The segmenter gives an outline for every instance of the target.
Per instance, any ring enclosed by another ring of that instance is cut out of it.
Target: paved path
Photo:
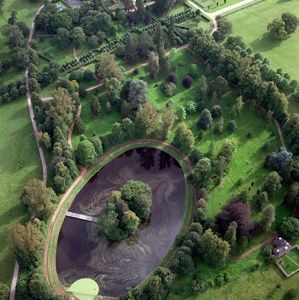
[[[274,241],[278,236],[278,234],[274,234],[259,244],[256,245],[242,254],[242,255],[236,258],[239,260],[243,259],[247,257],[257,250],[261,248],[265,245],[269,243]]]
[[[257,2],[257,0],[244,0],[230,6],[223,8],[211,13],[207,12],[200,6],[195,2],[192,0],[188,0],[189,5],[190,5],[199,10],[200,10],[201,14],[211,21],[213,25],[211,32],[212,35],[218,29],[218,25],[216,20],[217,16],[223,15],[235,10],[241,8],[248,6],[255,2]]]
[[[97,223],[97,220],[99,220],[95,217],[90,216],[82,214],[72,212],[68,211],[66,214],[67,217],[75,218],[78,219],[91,222]]]

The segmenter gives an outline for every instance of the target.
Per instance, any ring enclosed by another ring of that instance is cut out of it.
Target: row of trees
[[[288,102],[285,94],[281,93],[275,83],[271,81],[264,80],[260,65],[256,63],[251,56],[242,57],[238,51],[227,49],[222,45],[217,43],[207,34],[200,30],[199,30],[190,43],[193,51],[198,57],[207,61],[216,72],[238,87],[241,95],[251,98],[256,99],[257,102],[268,110],[271,110],[276,118],[282,123],[286,121],[288,116],[287,109]]]

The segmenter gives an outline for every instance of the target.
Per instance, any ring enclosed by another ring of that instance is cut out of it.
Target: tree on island
[[[99,218],[99,224],[107,237],[111,240],[117,241],[126,238],[131,235],[135,234],[142,220],[148,219],[150,215],[150,211],[152,204],[152,192],[149,186],[141,181],[129,180],[121,189],[121,191],[114,191],[111,197],[107,202],[107,204],[103,214]]]

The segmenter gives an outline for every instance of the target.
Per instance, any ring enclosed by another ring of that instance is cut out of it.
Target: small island
[[[103,213],[99,218],[99,223],[107,238],[112,241],[118,241],[126,238],[136,233],[141,223],[145,221],[149,218],[152,205],[152,191],[149,185],[141,181],[129,180],[121,189],[120,191],[113,191],[111,197],[108,201]]]

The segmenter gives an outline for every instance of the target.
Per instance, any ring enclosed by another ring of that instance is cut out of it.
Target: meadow
[[[0,242],[0,281],[10,284],[14,262],[14,257],[9,245],[9,233],[12,226],[17,223],[26,221],[28,217],[20,202],[20,195],[24,185],[32,178],[40,178],[41,172],[38,154],[35,140],[33,136],[30,120],[28,116],[27,106],[24,98],[14,102],[0,106],[0,134],[1,138],[0,149],[0,174],[1,172],[0,181]]]
[[[255,51],[260,53],[269,59],[271,65],[274,69],[281,68],[284,72],[288,72],[293,79],[299,80],[299,62],[298,58],[299,44],[299,29],[286,40],[280,41],[273,40],[267,33],[267,25],[275,18],[280,18],[281,14],[285,12],[291,12],[299,17],[299,1],[267,0],[235,12],[227,16],[227,19],[233,24],[233,35],[242,37],[245,43]]]

